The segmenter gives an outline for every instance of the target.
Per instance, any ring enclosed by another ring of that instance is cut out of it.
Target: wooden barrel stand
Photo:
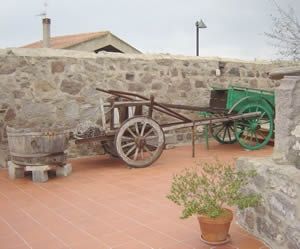
[[[7,130],[9,149],[11,161],[8,162],[8,168],[9,178],[14,179],[24,177],[26,171],[30,171],[32,174],[32,180],[35,182],[44,182],[48,180],[48,171],[55,171],[57,176],[66,176],[70,174],[72,170],[72,165],[67,163],[67,155],[65,152],[68,146],[69,134],[68,132],[63,130],[47,131],[28,128],[14,128],[8,127]]]

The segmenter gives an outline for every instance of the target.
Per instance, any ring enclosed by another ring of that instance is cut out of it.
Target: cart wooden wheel
[[[239,113],[259,112],[262,114],[258,117],[252,118],[253,119],[241,120],[235,121],[235,131],[236,137],[239,143],[245,148],[251,150],[256,150],[261,148],[267,144],[270,140],[272,138],[274,126],[272,110],[266,106],[256,103],[251,103],[240,109]]]
[[[163,131],[158,123],[151,118],[142,116],[138,116],[129,119],[122,124],[117,133],[115,137],[115,144],[116,150],[120,158],[127,164],[132,167],[138,168],[145,167],[150,165],[159,158],[164,148],[165,144],[165,139]]]
[[[102,144],[103,148],[105,152],[106,153],[113,157],[118,158],[119,156],[116,150],[116,148],[114,142],[115,141],[103,141]],[[135,152],[131,152],[130,155],[131,155]],[[129,148],[125,149],[128,150],[128,149]]]
[[[222,144],[231,144],[235,143],[237,139],[236,140],[234,129],[234,122],[232,121],[226,121],[228,122],[217,123],[212,125],[210,131],[215,140]]]
[[[118,157],[118,153],[117,152],[113,141],[103,141],[101,142],[103,147],[103,148],[106,153],[111,155],[113,157]]]

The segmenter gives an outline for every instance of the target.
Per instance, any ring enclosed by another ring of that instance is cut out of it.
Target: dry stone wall
[[[47,49],[5,49],[0,51],[0,107],[3,111],[0,115],[0,156],[3,164],[6,155],[7,141],[5,127],[17,122],[27,126],[35,126],[39,125],[48,126],[58,124],[73,128],[84,121],[89,120],[95,122],[99,121],[99,99],[106,96],[94,90],[97,87],[122,90],[139,93],[148,96],[153,93],[157,101],[171,103],[204,106],[208,106],[210,90],[213,87],[225,88],[229,85],[267,89],[273,88],[275,83],[268,79],[268,73],[273,66],[270,62],[251,62],[228,60],[217,58],[209,58],[163,55],[135,55],[108,53],[101,53],[97,54],[75,51]],[[95,147],[98,154],[102,147],[90,145],[90,148],[85,146],[71,147],[71,154],[76,156],[91,153]],[[177,142],[184,143],[190,139],[191,135],[182,131],[176,134]],[[220,69],[222,76],[216,76],[216,69]]]

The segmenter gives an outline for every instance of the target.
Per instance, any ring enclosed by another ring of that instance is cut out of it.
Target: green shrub
[[[224,164],[217,160],[212,163],[206,163],[197,169],[186,169],[182,174],[174,176],[170,192],[166,197],[178,205],[183,207],[182,215],[181,218],[186,218],[195,215],[204,215],[213,218],[220,216],[223,212],[226,205],[231,207],[236,206],[241,209],[257,206],[260,202],[261,198],[260,194],[250,193],[245,193],[242,188],[247,185],[250,179],[256,175],[256,171],[238,171],[228,164]]]

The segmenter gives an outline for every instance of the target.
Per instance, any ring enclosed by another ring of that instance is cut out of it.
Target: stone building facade
[[[58,124],[73,129],[82,122],[89,120],[96,123],[100,117],[99,110],[99,99],[108,97],[94,89],[98,87],[136,92],[146,96],[153,94],[156,100],[169,103],[193,105],[198,106],[208,107],[210,91],[213,87],[225,88],[231,85],[254,88],[269,89],[275,87],[275,82],[268,78],[268,73],[274,65],[268,62],[252,62],[233,60],[227,60],[219,58],[209,58],[163,55],[143,55],[103,53],[98,54],[85,52],[49,49],[28,49],[21,48],[0,50],[0,110],[0,153],[1,163],[3,166],[7,153],[7,140],[5,126],[20,123],[25,126],[51,126]],[[85,146],[77,147],[71,146],[71,154],[76,156],[89,154],[96,148],[98,154],[101,149],[101,145],[87,147]],[[190,138],[190,133],[179,130],[175,137],[178,143],[186,143]],[[221,76],[216,76],[216,70],[221,72]],[[196,117],[195,112],[188,115]],[[158,117],[163,122],[165,117]]]

